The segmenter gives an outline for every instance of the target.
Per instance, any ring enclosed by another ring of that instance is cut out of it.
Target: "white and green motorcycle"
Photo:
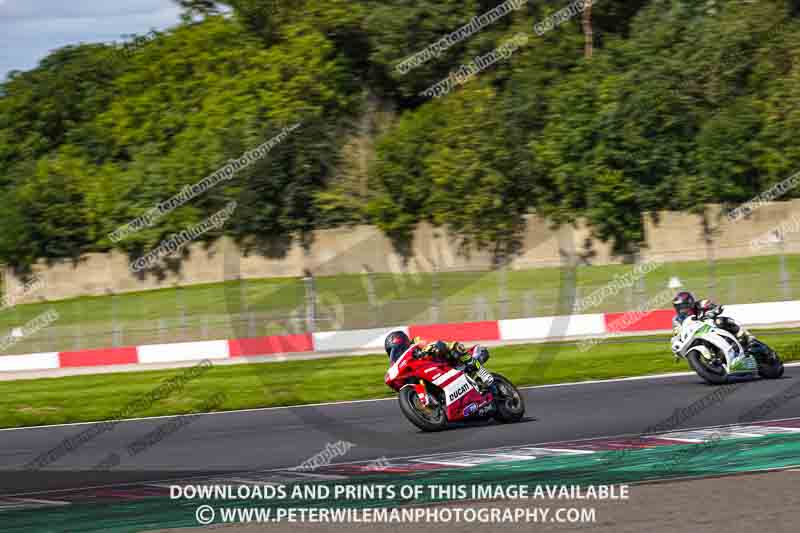
[[[680,329],[672,339],[672,350],[677,358],[685,358],[696,373],[707,382],[711,384],[726,384],[731,376],[752,376],[756,374],[768,379],[778,379],[784,374],[784,366],[779,356],[767,345],[755,339],[751,340],[746,351],[742,346],[737,337],[724,329],[717,326],[713,318],[699,319],[689,315],[682,323]]]

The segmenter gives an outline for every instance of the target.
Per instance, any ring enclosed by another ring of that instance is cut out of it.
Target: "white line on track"
[[[224,415],[241,413],[318,407],[344,405],[395,400],[395,395],[390,397],[358,400],[349,400],[285,406],[254,408],[212,412],[205,412],[132,418],[116,420],[105,420],[56,424],[10,428],[0,428],[0,432],[11,431],[54,428],[98,424],[108,422],[114,422],[118,423],[186,417],[212,415]],[[517,387],[521,390],[528,390],[561,387],[565,387],[644,380],[652,379],[656,380],[697,375],[693,372],[677,372],[619,378],[559,383],[551,384]],[[787,367],[800,366],[800,362],[794,362],[783,365]]]
[[[584,454],[591,454],[595,453],[594,451],[573,449],[569,449],[550,447],[532,447],[526,449],[534,450],[538,449],[540,450],[560,452],[562,453],[579,455]]]
[[[48,500],[41,499],[23,498],[7,498],[10,500],[14,500],[19,501],[25,503],[34,503],[39,504],[60,506],[67,505],[71,505],[71,502]]]
[[[422,462],[428,464],[434,464],[448,466],[463,467],[467,467],[478,466],[474,463],[450,461],[437,460],[417,460],[414,462]]]
[[[501,453],[481,452],[475,452],[470,455],[475,455],[487,457],[507,458],[513,460],[526,460],[535,459],[535,456],[525,455],[505,454]]]

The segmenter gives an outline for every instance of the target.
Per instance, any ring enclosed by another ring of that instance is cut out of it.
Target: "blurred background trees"
[[[219,209],[231,195],[239,200],[239,209],[223,230],[262,253],[280,255],[295,238],[305,243],[315,228],[365,222],[379,225],[402,250],[422,220],[449,228],[467,242],[504,257],[516,250],[526,214],[536,212],[561,225],[586,218],[596,238],[611,242],[619,255],[635,254],[644,239],[644,213],[663,208],[703,213],[705,203],[740,203],[800,170],[800,7],[795,0],[607,0],[592,3],[591,16],[577,17],[538,38],[532,26],[568,4],[558,1],[531,2],[403,76],[395,65],[502,2],[494,0],[227,0],[177,0],[187,13],[183,23],[123,55],[115,45],[74,45],[53,52],[30,72],[12,72],[0,90],[0,260],[23,270],[38,258],[64,258],[117,246],[134,255]],[[281,127],[303,124],[262,161],[115,246],[106,234],[280,132]],[[530,34],[529,44],[440,99],[428,101],[418,93],[520,31]]]

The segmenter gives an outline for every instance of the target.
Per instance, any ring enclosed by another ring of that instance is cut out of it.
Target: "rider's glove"
[[[456,357],[461,357],[467,354],[467,349],[462,343],[458,342],[453,342],[448,345],[451,354]]]
[[[430,355],[436,358],[446,358],[449,353],[449,347],[442,341],[437,341],[426,346],[424,350],[426,354]]]
[[[680,345],[679,341],[679,337],[676,335],[671,338],[670,342],[672,351],[674,356],[678,357],[679,349]]]

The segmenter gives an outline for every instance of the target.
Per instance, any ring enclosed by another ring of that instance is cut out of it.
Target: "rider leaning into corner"
[[[489,352],[487,348],[477,345],[468,350],[461,342],[446,343],[440,340],[428,343],[416,336],[412,341],[404,331],[394,331],[385,338],[385,348],[390,360],[391,365],[404,354],[408,349],[413,347],[413,358],[429,357],[449,363],[453,367],[464,366],[464,371],[474,377],[477,376],[486,385],[491,387],[494,377],[482,366],[489,360]]]
[[[732,318],[720,316],[724,310],[722,306],[715,304],[712,300],[708,299],[697,301],[692,293],[683,291],[678,293],[672,302],[677,315],[673,319],[673,331],[676,336],[679,332],[681,325],[687,317],[692,316],[700,320],[713,319],[716,326],[725,330],[737,337],[743,348],[747,350],[751,342],[754,338],[747,330]]]

